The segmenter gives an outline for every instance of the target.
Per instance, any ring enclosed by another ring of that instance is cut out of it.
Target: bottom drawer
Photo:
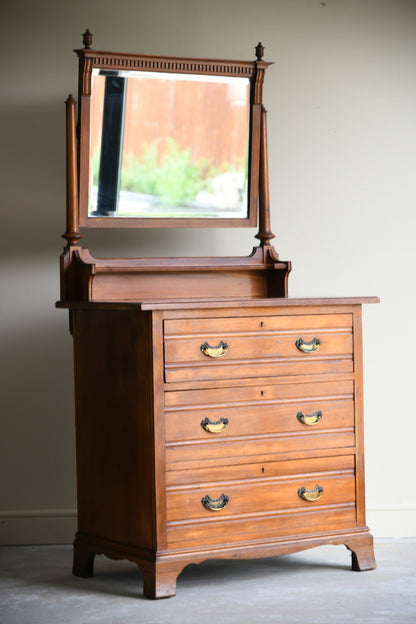
[[[290,536],[292,538],[352,528],[356,525],[356,510],[354,502],[335,506],[328,506],[305,510],[300,509],[261,515],[222,519],[218,518],[215,522],[199,521],[189,523],[183,522],[169,523],[167,529],[167,548],[190,548],[197,545],[198,547],[258,541],[265,541]]]
[[[169,486],[167,492],[167,529],[169,546],[185,546],[195,540],[202,544],[211,544],[236,541],[262,539],[284,535],[293,535],[338,529],[340,524],[352,524],[356,521],[355,504],[355,486],[354,455],[305,460],[295,460],[274,463],[275,476],[266,476],[271,472],[266,470],[261,478],[236,479],[227,481],[227,467],[224,467],[223,481],[209,482],[207,473],[204,482],[191,486],[184,484],[184,475],[178,475],[178,481],[183,485]]]

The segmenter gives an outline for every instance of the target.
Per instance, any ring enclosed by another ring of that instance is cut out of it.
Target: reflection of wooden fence
[[[216,166],[231,164],[236,167],[241,166],[246,154],[246,148],[248,124],[248,85],[236,80],[236,84],[180,80],[143,78],[139,80],[130,79],[127,87],[123,155],[132,154],[140,159],[145,145],[166,137],[171,137],[184,149],[190,149],[195,161],[204,158],[214,162]],[[92,131],[94,148],[99,143],[101,131],[102,103],[104,88],[104,78],[95,78],[92,102]],[[166,142],[159,141],[163,151]]]

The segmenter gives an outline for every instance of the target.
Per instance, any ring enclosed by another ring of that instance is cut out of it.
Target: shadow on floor
[[[303,553],[261,559],[227,560],[216,559],[186,566],[178,577],[177,586],[178,592],[183,588],[206,590],[208,586],[220,586],[224,588],[229,584],[253,580],[261,581],[270,577],[271,572],[278,579],[281,575],[287,579],[292,575],[316,573],[317,569],[336,570],[349,570],[351,566],[349,552],[345,552],[345,564],[338,561],[329,559],[324,562],[317,557],[306,560]],[[113,561],[102,555],[96,556],[94,576],[90,578],[80,578],[72,576],[72,551],[66,548],[61,553],[61,557],[54,566],[51,574],[51,562],[42,565],[41,561],[34,562],[38,571],[36,577],[29,571],[26,576],[24,569],[18,571],[19,582],[34,581],[43,586],[47,585],[56,589],[70,592],[74,591],[134,598],[144,598],[142,594],[142,575],[137,565],[128,561]],[[34,554],[36,558],[48,559],[48,547],[44,550],[38,548]]]

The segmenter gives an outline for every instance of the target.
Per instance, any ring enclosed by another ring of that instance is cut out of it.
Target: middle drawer
[[[170,392],[165,393],[166,433],[166,457],[168,463],[191,461],[209,461],[213,463],[221,458],[258,453],[266,454],[309,449],[344,447],[354,445],[354,419],[353,380],[295,384],[279,384],[261,387],[236,388]]]

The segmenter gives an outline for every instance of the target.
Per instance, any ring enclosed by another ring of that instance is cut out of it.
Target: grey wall
[[[414,271],[416,105],[415,64],[416,3],[409,0],[245,0],[99,1],[15,0],[2,9],[0,41],[1,83],[0,95],[1,153],[1,332],[0,541],[6,543],[72,541],[76,506],[72,382],[72,353],[66,312],[53,309],[59,295],[58,258],[64,243],[60,236],[65,229],[65,138],[64,99],[77,91],[77,62],[72,48],[81,47],[81,33],[88,27],[94,34],[94,48],[166,55],[252,59],[259,39],[266,47],[265,59],[277,61],[267,72],[264,97],[269,113],[269,144],[273,227],[280,258],[294,261],[289,293],[294,296],[380,295],[383,304],[364,309],[365,382],[368,522],[376,535],[414,535],[416,512],[412,467],[416,431],[413,388],[416,370],[413,352],[415,306]],[[96,255],[221,255],[226,243],[231,254],[247,255],[252,247],[254,230],[214,230],[211,240],[198,231],[124,231],[87,233],[84,244]]]

